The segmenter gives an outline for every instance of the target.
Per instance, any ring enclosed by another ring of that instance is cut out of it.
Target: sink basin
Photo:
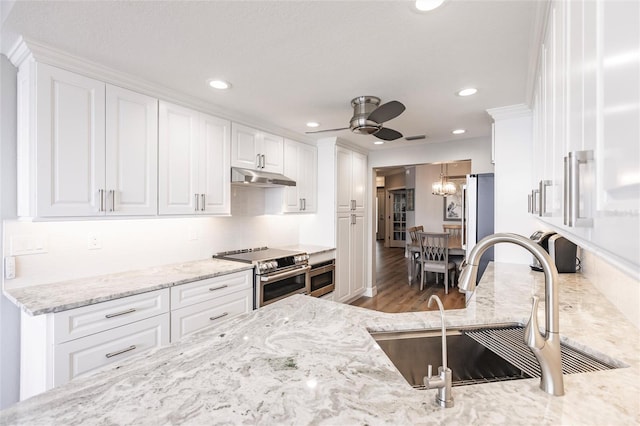
[[[455,386],[540,377],[539,365],[533,354],[524,342],[524,328],[521,324],[513,323],[447,329],[448,366],[452,371],[452,384]],[[433,366],[434,374],[442,364],[441,329],[392,332],[371,332],[371,335],[407,381],[415,388],[424,389],[423,380],[429,364]],[[616,368],[620,366],[607,363],[563,343],[561,349],[562,353],[563,373],[567,374]]]

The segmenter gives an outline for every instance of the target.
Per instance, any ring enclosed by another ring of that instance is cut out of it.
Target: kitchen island
[[[154,350],[76,379],[65,385],[19,403],[0,413],[0,424],[241,424],[410,424],[425,423],[442,424],[638,424],[640,420],[640,334],[581,274],[562,274],[560,278],[560,332],[563,339],[581,349],[605,355],[630,367],[600,372],[565,375],[565,397],[552,397],[539,389],[539,378],[453,388],[455,407],[444,410],[434,403],[435,391],[413,390],[371,337],[369,331],[435,328],[440,326],[439,312],[387,314],[300,295],[291,297],[192,335],[175,344]],[[529,315],[531,294],[543,294],[543,276],[522,265],[490,264],[466,309],[446,311],[446,321],[448,326],[510,322],[525,322]],[[538,317],[545,317],[542,306]]]

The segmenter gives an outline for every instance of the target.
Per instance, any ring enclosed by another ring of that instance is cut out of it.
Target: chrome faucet
[[[461,274],[459,280],[460,291],[471,292],[475,291],[479,261],[483,253],[490,247],[498,243],[513,243],[526,249],[536,257],[542,267],[545,278],[545,332],[544,336],[540,333],[537,320],[538,298],[534,296],[530,318],[525,328],[525,342],[532,351],[540,364],[541,372],[541,389],[550,394],[557,396],[564,395],[559,327],[558,276],[556,267],[548,253],[539,245],[531,240],[516,234],[498,233],[486,237],[479,241],[471,251],[468,257],[468,264],[464,261],[461,266]]]
[[[447,353],[446,330],[443,305],[439,297],[433,294],[429,299],[428,303],[428,307],[432,307],[432,302],[436,301],[439,309],[441,318],[442,350],[442,365],[438,370],[438,375],[436,378],[432,377],[432,365],[428,364],[428,375],[423,378],[423,383],[427,389],[438,389],[435,400],[441,407],[448,408],[453,407],[454,404],[452,394],[452,370],[447,367]]]

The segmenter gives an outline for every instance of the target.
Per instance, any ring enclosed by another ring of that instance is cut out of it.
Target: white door
[[[352,214],[344,214],[339,216],[338,214],[336,228],[337,233],[336,238],[336,249],[335,292],[335,296],[334,300],[341,302],[348,300],[351,294],[351,268],[353,263],[351,257],[351,228],[352,226],[351,221]]]
[[[351,192],[352,180],[352,151],[346,149],[341,147],[336,147],[336,165],[337,169],[336,184],[337,200],[336,198],[338,212],[348,212],[352,210],[352,196]]]
[[[104,207],[102,195],[105,187],[105,84],[101,82],[43,64],[36,64],[37,70],[37,158],[38,170],[37,215],[43,217],[104,215]]]
[[[283,175],[296,181],[296,186],[288,186],[284,188],[284,203],[283,210],[286,212],[297,212],[301,210],[301,203],[300,198],[302,197],[300,193],[301,191],[302,183],[298,175],[300,168],[299,147],[301,144],[291,140],[285,140],[284,143]]]
[[[353,297],[363,292],[365,288],[365,279],[366,275],[365,264],[365,251],[366,243],[365,218],[363,214],[354,214],[354,222],[351,226],[351,254],[350,263],[352,270],[351,274],[350,295]]]
[[[158,211],[159,215],[180,214],[195,214],[201,198],[198,193],[198,131],[199,113],[193,110],[161,101],[159,105],[159,172]]]
[[[108,215],[155,215],[157,211],[157,177],[158,163],[157,159],[158,141],[158,103],[157,99],[111,85],[106,86],[106,208]]]
[[[358,210],[364,211],[365,205],[366,181],[366,173],[367,157],[364,155],[353,151],[352,156],[352,196],[355,201],[355,209]]]
[[[279,136],[266,133],[261,133],[262,143],[262,148],[260,153],[262,156],[262,170],[268,172],[283,174],[283,151],[284,139]]]
[[[201,147],[199,156],[200,160],[199,171],[200,179],[198,192],[201,194],[200,207],[205,213],[218,214],[230,214],[230,121],[204,114],[200,114],[200,131]]]
[[[258,169],[260,162],[259,154],[260,156],[261,141],[259,132],[255,129],[245,126],[239,124],[233,123],[232,127],[231,148],[231,166],[251,169]]]
[[[317,208],[317,150],[315,147],[303,144],[300,144],[298,151],[299,166],[298,173],[298,180],[300,181],[299,190],[299,197],[303,199],[304,212],[309,213],[315,212]]]
[[[388,235],[388,247],[406,247],[406,190],[402,189],[400,190],[393,190],[388,192],[388,207],[387,205],[389,230]]]

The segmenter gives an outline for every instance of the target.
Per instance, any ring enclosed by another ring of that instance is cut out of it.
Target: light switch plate
[[[14,279],[16,276],[16,268],[15,257],[13,256],[9,256],[5,257],[5,279]]]

